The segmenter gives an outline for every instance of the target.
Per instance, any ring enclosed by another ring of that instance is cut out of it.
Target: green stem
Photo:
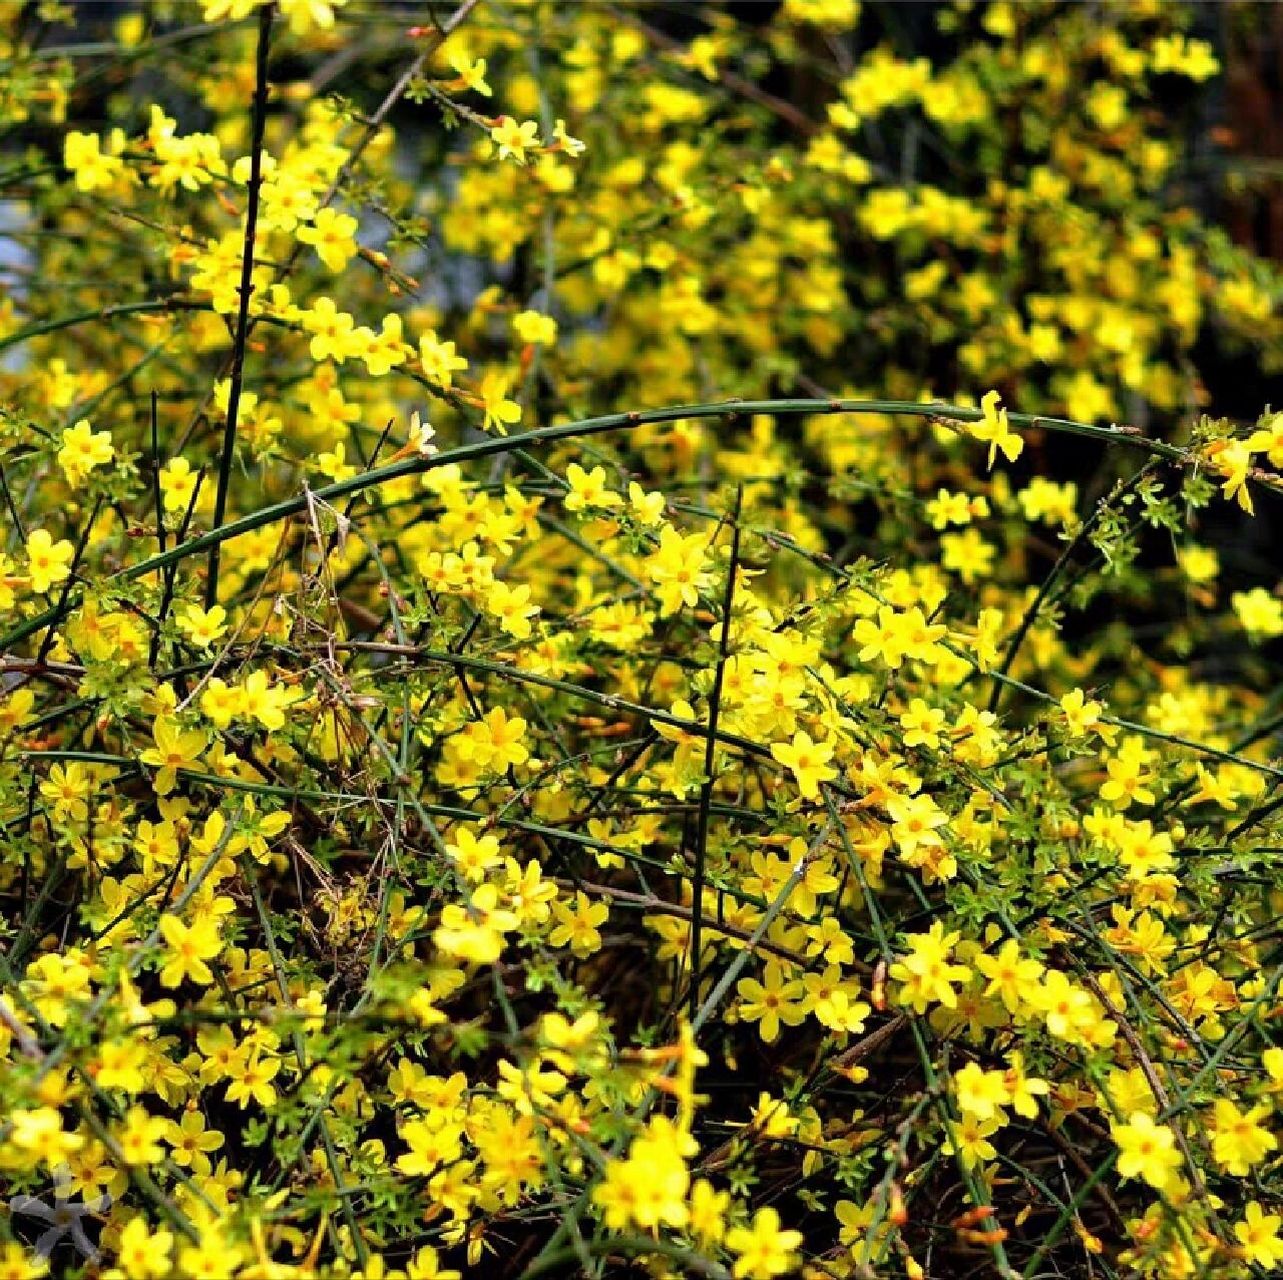
[[[977,421],[983,416],[979,410],[968,407],[900,401],[801,398],[797,399],[710,402],[612,414],[545,426],[511,437],[487,437],[431,456],[406,458],[312,491],[312,497],[331,502],[402,477],[421,474],[447,465],[462,464],[520,448],[661,423],[713,417],[749,417],[759,414],[786,416],[851,414],[857,416],[896,415],[936,420]],[[307,509],[308,495],[299,494],[222,525],[111,575],[106,581],[128,581],[144,576],[268,524],[292,517]],[[1186,451],[1121,429],[1013,413],[1008,420],[1015,426],[1040,427],[1140,449],[1158,457],[1183,463],[1192,456]],[[0,649],[6,649],[58,620],[60,611],[49,607],[0,637]],[[163,304],[138,304],[137,309],[156,309]],[[74,594],[67,607],[78,602]]]
[[[80,312],[33,324],[0,339],[0,353],[33,338],[95,320],[103,320],[125,315],[162,311],[186,305],[175,299],[153,299],[145,301],[122,304]]]

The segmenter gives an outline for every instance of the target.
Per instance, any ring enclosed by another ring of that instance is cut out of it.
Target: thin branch
[[[227,415],[220,459],[212,527],[217,530],[223,525],[236,442],[236,433],[243,382],[245,352],[248,340],[250,303],[253,287],[254,253],[262,179],[262,157],[268,95],[268,65],[271,30],[276,5],[269,4],[260,9],[252,129],[251,160],[245,233],[242,254],[239,302],[231,368],[231,379]],[[211,547],[205,597],[207,610],[217,602],[221,549],[221,541]]]
[[[693,1020],[699,1008],[703,907],[710,809],[715,781],[714,772],[725,665],[729,654],[731,618],[736,577],[739,569],[743,485],[738,488],[732,519],[732,543],[723,603],[723,613],[718,655],[713,684],[709,700],[709,721],[705,744],[704,779],[701,789],[694,854],[693,907],[690,960],[690,1011]]]

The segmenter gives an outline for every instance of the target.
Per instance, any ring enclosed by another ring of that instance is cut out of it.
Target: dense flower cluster
[[[1280,898],[1279,564],[1253,541],[1283,494],[1283,413],[1243,424],[1206,414],[1208,351],[1283,368],[1282,281],[1187,205],[1189,106],[1221,72],[1188,7],[988,3],[931,7],[786,0],[750,21],[727,9],[470,0],[412,26],[407,7],[328,0],[159,0],[121,15],[53,2],[4,10],[0,104],[13,146],[0,179],[13,246],[0,303],[0,1180],[0,1280],[67,1274],[186,1280],[653,1274],[727,1278],[1085,1274],[1242,1277],[1283,1266]]]

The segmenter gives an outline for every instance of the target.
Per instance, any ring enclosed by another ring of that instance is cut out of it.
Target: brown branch
[[[908,1014],[900,1013],[845,1050],[827,1064],[828,1069],[834,1071],[846,1070],[874,1052],[895,1035],[908,1021]]]
[[[275,15],[275,4],[267,4],[260,11],[256,63],[256,81],[252,110],[251,167],[241,269],[238,310],[231,364],[229,399],[220,459],[212,528],[217,530],[223,526],[236,442],[236,434],[243,383],[245,352],[248,344],[250,302],[253,291],[254,254],[262,180],[262,159],[268,95],[268,67],[272,21]],[[210,550],[208,576],[205,595],[206,610],[216,605],[222,545],[216,542]]]
[[[1117,1023],[1163,1113],[1175,1117],[1175,1112],[1169,1095],[1159,1076],[1154,1064],[1126,1013],[1114,1006],[1095,976],[1088,968],[1082,967],[1081,974],[1084,984],[1100,1002],[1109,1017]],[[1210,1222],[1223,1242],[1227,1238],[1188,1141],[1179,1123],[1172,1123],[1171,1128],[1176,1142],[1188,1167],[1195,1194],[1205,1205]]]

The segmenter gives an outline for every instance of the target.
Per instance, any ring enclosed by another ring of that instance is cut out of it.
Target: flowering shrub
[[[997,4],[926,8],[790,0],[745,19],[724,10],[464,0],[455,10],[326,0],[157,2],[120,15],[50,3],[7,6],[2,36],[8,286],[0,306],[0,667],[0,1182],[0,1277],[607,1276],[1248,1276],[1281,1264],[1280,818],[1278,561],[1260,535],[1283,488],[1283,414],[1241,424],[1214,415],[1205,380],[1221,354],[1275,375],[1283,364],[1280,279],[1191,207],[1199,102],[1222,72],[1189,7]]]

